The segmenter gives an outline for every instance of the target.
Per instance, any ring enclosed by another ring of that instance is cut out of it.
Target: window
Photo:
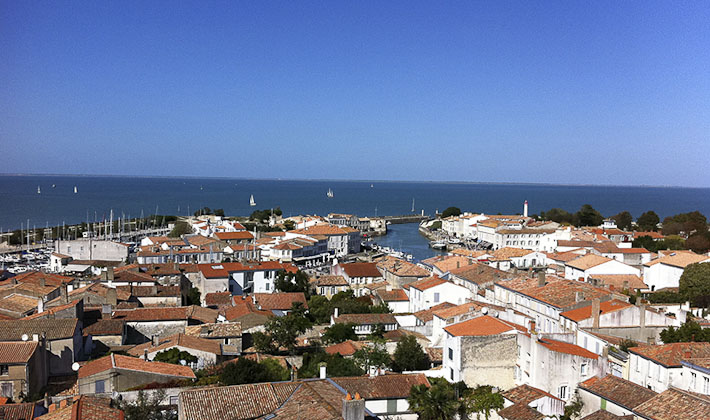
[[[694,389],[696,385],[697,374],[691,372],[691,374],[690,387]]]
[[[9,365],[0,365],[0,375],[8,375],[9,373]]]
[[[588,363],[582,363],[581,366],[580,371],[582,376],[586,376],[588,373]]]
[[[397,413],[397,400],[395,399],[391,399],[387,400],[387,413],[389,414],[393,414]]]
[[[95,382],[95,393],[104,393],[105,391],[105,382],[104,380],[100,380]]]
[[[454,373],[453,368],[450,368],[450,378],[453,382],[454,378]]]
[[[265,283],[265,290],[266,290],[268,291],[270,286],[269,283]]]
[[[454,349],[450,348],[448,350],[448,356],[449,360],[453,360],[453,350]]]
[[[568,386],[564,385],[563,385],[559,387],[558,392],[558,397],[563,400],[566,400],[568,396]]]
[[[709,392],[710,394],[710,378],[708,377],[703,377],[703,393],[707,395]]]
[[[178,396],[171,396],[170,399],[170,405],[177,406],[178,404]]]
[[[0,393],[2,397],[13,398],[13,387],[12,383],[2,383],[0,387]]]
[[[440,296],[441,295],[437,292],[438,293],[434,293],[434,301],[435,303],[439,302]]]

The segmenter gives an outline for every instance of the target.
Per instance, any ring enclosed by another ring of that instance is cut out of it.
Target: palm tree
[[[420,420],[452,420],[456,418],[457,413],[459,406],[459,402],[451,385],[445,380],[436,381],[433,377],[431,388],[424,385],[413,386],[410,391],[410,395],[408,399],[409,404],[412,411],[418,414]]]
[[[494,392],[492,386],[479,386],[470,393],[468,395],[464,404],[465,404],[471,413],[477,413],[477,419],[480,420],[482,413],[485,420],[489,420],[491,411],[503,409],[504,403],[504,399],[500,393]]]

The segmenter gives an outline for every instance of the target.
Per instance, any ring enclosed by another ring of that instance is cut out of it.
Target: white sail
[[[74,186],[74,192],[76,195],[77,191],[78,193],[77,186]]]
[[[39,185],[37,189],[37,194],[41,194],[41,190]]]
[[[329,188],[327,193],[327,197],[329,198],[333,198],[334,195],[332,189]]]
[[[250,206],[256,206],[256,205],[253,194],[250,197]]]

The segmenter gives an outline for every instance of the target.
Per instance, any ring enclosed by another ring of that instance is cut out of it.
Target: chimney
[[[41,313],[44,312],[44,303],[42,298],[40,298],[38,299],[37,308],[37,313]]]
[[[209,333],[209,329],[207,325],[202,325],[200,329],[200,335],[203,336],[207,336]]]
[[[61,302],[65,304],[69,303],[68,302],[68,285],[63,283],[62,284],[60,287],[60,290]]]
[[[580,302],[584,301],[584,292],[582,291],[577,291],[575,294],[575,300],[576,302]]]
[[[334,319],[337,319],[339,315],[339,308],[337,307],[334,308],[334,313],[333,315]]]
[[[46,279],[43,277],[41,277],[39,282],[41,287],[46,287]]]
[[[460,261],[457,261],[456,263],[456,267],[457,269],[460,268]]]
[[[546,282],[546,275],[544,271],[540,271],[538,274],[538,287],[542,287],[545,286]]]
[[[117,292],[115,288],[109,288],[106,293],[106,303],[110,305],[115,306],[117,305]]]
[[[114,279],[114,270],[112,266],[108,266],[106,272],[107,280],[109,281],[113,281]]]
[[[645,328],[646,319],[646,306],[645,304],[641,304],[639,305],[640,315],[640,327],[641,329]]]
[[[344,400],[343,398],[342,409],[342,418],[345,420],[363,420],[365,417],[365,400],[361,398],[357,392],[353,398],[348,392]]]
[[[159,336],[155,335],[153,335],[151,336],[152,346],[158,346],[159,344]]]
[[[692,356],[691,351],[687,350],[684,353],[684,359],[686,359],[686,360],[691,358]]]
[[[144,352],[143,359],[147,361],[148,359],[148,350],[146,349],[144,349]]]
[[[158,289],[157,285],[153,285],[152,287],[151,285],[151,295],[155,297],[156,296],[158,295]]]
[[[109,304],[103,304],[101,308],[101,318],[103,319],[107,319],[111,318],[112,310],[112,306]]]
[[[599,328],[600,314],[600,299],[595,297],[592,301],[592,310],[593,322],[593,326],[594,330]]]
[[[320,363],[319,366],[319,378],[322,379],[326,379],[327,377],[327,367],[326,363]]]
[[[628,280],[624,280],[622,284],[622,288],[624,288],[621,290],[629,290],[629,282]]]

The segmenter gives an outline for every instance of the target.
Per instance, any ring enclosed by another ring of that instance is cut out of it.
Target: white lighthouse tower
[[[528,217],[528,202],[526,199],[524,203],[523,215],[524,217]]]

